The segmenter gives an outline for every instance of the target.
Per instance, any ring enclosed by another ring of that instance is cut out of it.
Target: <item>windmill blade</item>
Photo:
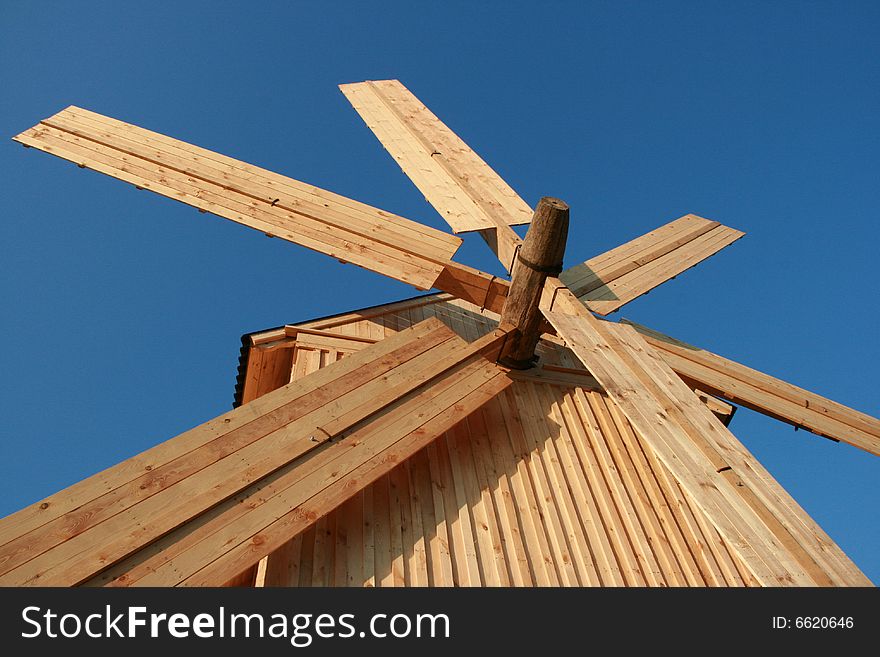
[[[510,274],[514,256],[521,239],[509,226],[530,223],[533,211],[500,176],[398,80],[382,80],[339,85],[340,89],[376,136],[406,174],[456,233],[478,230]]]
[[[0,521],[0,585],[220,585],[237,575],[468,415],[512,383],[494,361],[507,333],[499,329],[469,345],[434,318],[390,337],[172,439]]]
[[[866,578],[755,459],[663,361],[632,327],[604,322],[593,317],[557,279],[548,279],[541,305],[546,318],[611,397],[636,430],[734,549],[758,581],[766,585],[867,585]]]
[[[645,340],[686,383],[766,415],[836,441],[841,441],[880,456],[880,420],[701,348],[692,346],[653,330],[626,320],[621,320],[637,330]]]
[[[71,106],[17,136],[15,140],[100,172],[247,226],[424,289],[431,289],[461,242],[459,238],[336,194],[154,132],[79,108]]]
[[[699,263],[742,237],[745,233],[698,216],[689,214],[592,259],[564,271],[559,277],[586,306],[598,314],[606,315],[617,310],[622,306]]]

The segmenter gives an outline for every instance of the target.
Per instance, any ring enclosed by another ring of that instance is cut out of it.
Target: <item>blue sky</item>
[[[0,3],[0,179],[2,183],[0,407],[0,515],[4,515],[230,409],[241,333],[412,296],[413,288],[244,228],[12,143],[8,138],[72,103],[246,160],[445,230],[445,224],[398,169],[336,88],[337,83],[394,77],[402,81],[494,167],[532,205],[543,195],[561,196],[572,208],[567,267],[691,211],[748,232],[743,240],[618,313],[878,416],[877,276],[880,156],[880,3],[849,2],[258,3],[212,2],[6,2]],[[740,409],[731,428],[873,581],[880,582],[879,458]],[[478,237],[469,235],[455,259],[496,274],[499,266]]]

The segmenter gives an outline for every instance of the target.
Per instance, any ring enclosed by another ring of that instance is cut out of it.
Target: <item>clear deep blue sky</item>
[[[445,230],[446,226],[392,161],[335,86],[342,82],[397,77],[488,161],[532,205],[543,195],[560,196],[573,207],[567,267],[687,213],[694,212],[748,232],[743,240],[622,310],[620,314],[878,416],[878,278],[880,153],[880,4],[873,2],[719,2],[423,3],[5,2],[0,5],[0,179],[2,183],[0,409],[0,515],[4,515],[231,408],[241,333],[412,296],[413,288],[214,217],[8,141],[9,137],[73,103],[261,165]],[[837,445],[741,408],[731,428],[874,582],[880,582],[880,459],[845,444]],[[495,259],[477,236],[468,236],[455,259],[497,274]]]

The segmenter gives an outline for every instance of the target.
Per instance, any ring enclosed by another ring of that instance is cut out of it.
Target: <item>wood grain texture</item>
[[[598,314],[606,315],[617,310],[622,306],[699,263],[742,237],[744,233],[695,215],[685,216],[603,254],[564,271],[559,277],[586,306]]]
[[[268,482],[276,483],[282,470],[297,481],[308,479],[313,484],[299,486],[306,502],[327,487],[357,486],[341,475],[358,469],[385,452],[377,444],[396,450],[395,443],[426,423],[448,422],[471,407],[463,399],[483,400],[482,389],[504,389],[505,381],[492,382],[501,372],[480,355],[504,341],[498,330],[468,345],[435,319],[431,319],[335,362],[324,362],[317,351],[306,349],[295,356],[294,373],[319,369],[312,377],[302,378],[178,437],[6,519],[0,524],[0,583],[11,585],[70,585],[88,580],[115,563],[112,580],[130,584],[142,580],[125,567],[144,567],[144,555],[160,544],[180,546],[177,536],[192,541],[199,528],[225,504],[237,512],[252,494],[265,501]],[[219,557],[232,545],[224,542],[217,553],[187,552],[186,567],[180,560],[146,581],[169,584],[185,578]],[[223,584],[260,560],[265,553],[234,571],[211,567],[211,578],[200,576],[203,583]],[[335,503],[339,497],[330,496],[310,501],[312,511],[321,509],[320,502]],[[450,388],[445,398],[428,383],[435,380]],[[347,465],[325,466],[337,451]],[[379,444],[369,437],[385,425]],[[234,562],[236,568],[251,550]],[[381,463],[372,463],[370,470],[383,467]],[[351,455],[363,452],[362,461]],[[174,551],[163,551],[163,560]]]
[[[342,92],[408,176],[456,232],[494,228],[499,222],[506,225],[528,224],[532,217],[532,209],[468,146],[397,80],[380,80],[339,85]]]
[[[538,345],[549,376],[556,370],[565,378],[556,382],[526,373],[517,375],[513,386],[399,467],[407,471],[411,501],[421,509],[422,535],[416,533],[413,508],[400,529],[400,542],[391,535],[392,494],[402,477],[365,488],[358,516],[348,518],[342,510],[335,511],[335,531],[349,536],[359,528],[371,536],[376,517],[383,520],[368,548],[348,548],[329,557],[324,570],[340,569],[339,560],[352,564],[363,580],[347,580],[351,586],[421,585],[426,572],[428,586],[509,586],[560,585],[755,586],[759,584],[735,551],[655,453],[650,441],[642,438],[616,404],[582,369],[566,370],[570,351],[554,338]],[[494,327],[497,316],[465,302],[435,295],[376,309],[321,320],[309,326],[330,325],[342,335],[371,334],[370,324],[392,332],[433,315],[468,340]],[[315,545],[316,533],[306,531],[269,557],[269,570],[279,573],[272,585],[315,585],[313,578],[304,581],[294,573],[315,566],[312,548],[295,552],[300,545]],[[416,559],[420,538],[425,540],[426,571]]]
[[[20,142],[130,183],[264,232],[411,284],[421,289],[430,289],[460,243],[460,239],[392,214],[255,166],[92,112],[71,106],[15,137]]]
[[[880,420],[706,350],[686,344],[646,327],[629,322],[624,322],[634,327],[674,371],[686,381],[710,393],[819,435],[847,443],[876,455],[880,455]]]
[[[528,233],[514,265],[510,288],[502,312],[502,321],[517,328],[505,346],[502,361],[505,365],[517,369],[529,369],[534,365],[535,349],[540,337],[540,324],[544,320],[538,305],[544,282],[550,272],[555,273],[561,270],[569,224],[569,206],[558,199],[543,197],[538,204]]]
[[[363,492],[370,505],[355,508],[352,516],[341,508],[330,513],[336,519],[325,524],[348,536],[364,527],[387,538],[371,542],[371,550],[336,539],[335,554],[323,553],[324,569],[332,572],[344,563],[362,578],[346,580],[348,586],[483,586],[585,585],[738,586],[745,584],[734,567],[724,575],[710,552],[697,564],[690,551],[721,540],[711,526],[679,527],[667,506],[675,493],[685,508],[697,507],[679,491],[673,493],[674,479],[658,482],[643,462],[640,444],[623,442],[624,428],[591,441],[583,426],[592,413],[589,399],[601,406],[604,394],[587,390],[580,398],[565,388],[542,383],[516,382],[513,386]],[[303,567],[316,568],[312,549],[307,565],[300,546],[304,540],[315,545],[319,535],[304,532],[269,556],[267,584],[278,586],[342,585],[297,577]],[[640,458],[638,472],[631,466],[632,476],[650,477],[655,497],[634,505],[617,462],[630,463]],[[399,503],[392,500],[405,472],[412,505],[405,520],[395,514]],[[624,418],[607,416],[612,427],[629,426]],[[680,559],[690,564],[690,580],[681,575]],[[416,508],[422,532],[415,530]],[[426,545],[422,562],[420,544]]]
[[[658,458],[699,505],[705,515],[734,550],[756,580],[765,585],[865,585],[866,578],[766,472],[694,394],[632,328],[598,321],[568,291],[559,292],[557,284],[549,281],[544,313],[604,388]],[[547,299],[554,299],[555,311]]]
[[[339,85],[342,92],[400,167],[455,232],[479,231],[510,274],[516,250],[523,240],[508,226],[530,223],[533,211],[497,173],[405,87],[398,80],[382,80]]]

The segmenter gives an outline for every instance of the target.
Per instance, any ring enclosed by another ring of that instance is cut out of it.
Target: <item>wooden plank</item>
[[[493,538],[493,555],[504,586],[520,586],[531,585],[532,580],[527,558],[519,533],[515,509],[510,500],[512,494],[506,472],[497,470],[491,447],[491,433],[490,406],[497,412],[499,406],[493,401],[472,415],[467,419],[474,462],[484,505],[489,510],[487,514],[490,534]]]
[[[380,452],[370,463],[370,469],[390,467],[394,454],[383,456],[382,447],[397,440],[396,426],[403,430],[416,425],[424,418],[440,410],[440,419],[461,410],[444,411],[442,404],[450,403],[462,395],[473,395],[469,386],[476,385],[488,375],[494,376],[494,370],[484,370],[478,361],[442,378],[438,396],[427,403],[423,402],[421,393],[416,393],[398,407],[399,413],[386,414],[376,421],[370,421],[360,430],[331,445],[311,460],[308,469],[294,464],[276,473],[268,483],[254,486],[244,496],[259,495],[260,504],[255,508],[251,505],[244,506],[234,499],[220,507],[219,525],[205,526],[203,534],[188,532],[182,537],[170,537],[156,557],[158,561],[151,565],[138,558],[133,572],[126,573],[129,584],[145,575],[151,577],[170,577],[181,568],[178,551],[189,552],[187,562],[191,564],[193,559],[211,558],[233,544],[230,534],[243,536],[278,511],[287,515],[287,522],[301,523],[320,515],[310,506],[307,513],[301,509],[295,513],[288,510],[296,507],[292,500],[308,493],[317,482],[325,486],[344,479],[352,467],[358,470],[358,457],[365,449],[368,454]],[[239,558],[255,549],[271,551],[270,540],[259,538],[240,544]],[[339,493],[358,488],[350,481],[341,489],[332,485],[328,488]],[[211,549],[216,542],[217,549]]]
[[[421,487],[416,468],[416,458],[420,455],[424,456],[424,450],[422,450],[398,467],[405,472],[408,493],[403,502],[409,504],[409,527],[412,547],[409,568],[411,586],[421,587],[430,586],[430,574],[429,559],[427,551],[426,528],[424,527],[422,507],[431,503],[430,498],[423,500],[424,491]]]
[[[332,563],[333,576],[330,586],[343,587],[348,586],[348,561],[346,556],[348,552],[348,525],[346,521],[346,507],[356,499],[354,496],[328,514],[328,523],[333,524],[335,530],[334,534],[335,538]]]
[[[706,350],[688,345],[651,329],[626,321],[633,326],[677,374],[694,386],[735,403],[820,435],[847,443],[876,455],[880,455],[880,420]]]
[[[258,198],[229,184],[221,184],[183,172],[173,167],[156,163],[94,140],[84,138],[48,125],[41,125],[17,136],[16,140],[100,172],[212,213],[269,234],[414,285],[421,289],[430,289],[448,258],[435,262],[422,255],[408,236],[397,239],[393,230],[386,230],[381,238],[374,237],[381,224],[377,218],[372,230],[365,226],[348,226],[346,221],[334,220],[321,210],[302,209],[300,204],[281,205],[274,199]]]
[[[520,386],[535,409],[539,411],[538,418],[543,417],[543,422],[537,425],[538,433],[533,434],[531,438],[540,453],[552,487],[556,506],[562,519],[574,565],[583,586],[597,586],[601,583],[587,537],[581,522],[571,484],[566,476],[558,444],[561,440],[562,427],[554,410],[554,400],[549,394],[548,386],[540,384],[528,384]]]
[[[356,336],[347,336],[324,331],[290,326],[286,326],[285,331],[288,338],[297,344],[328,350],[333,349],[351,351],[359,350],[377,342],[381,339]]]
[[[156,532],[170,522],[173,527],[199,511],[200,502],[208,507],[237,485],[246,484],[321,445],[347,422],[351,426],[370,411],[361,398],[372,387],[377,410],[394,400],[390,397],[380,398],[392,390],[394,375],[403,376],[401,368],[383,375],[395,363],[415,363],[436,345],[442,348],[451,334],[436,322],[433,333],[422,334],[422,343],[391,351],[384,367],[368,357],[359,359],[365,366],[333,381],[332,387],[325,386],[314,389],[309,398],[301,394],[303,385],[292,385],[277,393],[290,401],[280,409],[271,403],[268,412],[243,426],[241,431],[228,433],[159,468],[151,468],[148,474],[125,486],[121,486],[68,514],[6,544],[3,549],[3,571],[8,571],[28,557],[33,557],[66,541],[61,549],[70,552],[76,544],[81,552],[89,552],[89,545],[102,548],[102,559],[109,559],[110,550],[101,523],[110,521],[118,531],[132,523],[143,533],[138,540],[149,540],[140,514],[150,517]],[[241,478],[235,474],[241,463],[247,467],[247,477]],[[348,404],[354,413],[334,418]],[[51,563],[54,553],[41,555],[40,562]],[[198,492],[186,495],[179,486],[186,486]],[[331,431],[315,430],[322,425]]]
[[[511,473],[511,484],[514,491],[518,514],[529,556],[533,575],[538,586],[559,586],[561,582],[550,545],[550,540],[540,510],[536,491],[529,474],[531,455],[524,445],[521,437],[524,431],[522,419],[516,408],[516,399],[511,390],[497,399],[501,407],[500,416],[503,420],[506,431],[506,440],[500,440],[495,443],[500,450],[495,459],[501,459],[497,466],[503,468],[506,463],[515,463],[515,468]]]
[[[434,283],[435,287],[473,304],[479,308],[499,314],[503,311],[504,304],[511,284],[507,281],[451,261],[444,265],[444,269]]]
[[[471,383],[457,384],[457,399],[440,414],[399,441],[392,454],[380,454],[350,474],[351,479],[361,481],[389,469],[390,464],[404,459],[417,451],[436,435],[436,431],[455,423],[509,385],[510,381],[501,374],[494,373],[486,377],[488,364],[481,365],[483,371],[477,378],[471,377]],[[184,584],[203,586],[215,581],[218,573],[238,570],[244,568],[283,541],[283,537],[295,532],[303,523],[300,515],[314,513],[314,509],[341,502],[350,493],[345,489],[352,487],[343,480],[339,484],[329,487],[305,508],[295,508],[265,528],[245,542],[239,544],[219,558],[185,580]],[[418,406],[406,410],[409,416],[425,403],[419,400]],[[467,394],[461,398],[462,387]],[[210,550],[208,554],[216,553]]]
[[[406,534],[404,527],[406,523],[402,500],[403,495],[398,485],[399,481],[396,475],[399,468],[393,468],[388,475],[389,488],[390,536],[391,578],[391,587],[402,587],[407,586],[409,580],[407,571]]]
[[[487,586],[510,586],[510,578],[502,544],[502,538],[497,523],[493,500],[489,483],[485,478],[479,453],[483,444],[477,430],[477,422],[472,423],[469,418],[460,424],[462,432],[451,432],[456,439],[458,456],[461,461],[465,487],[469,499],[477,545],[479,552],[484,580]],[[476,413],[469,417],[475,417]]]
[[[575,316],[545,309],[545,315],[605,388],[643,438],[650,441],[652,449],[694,498],[719,531],[737,551],[759,581],[767,585],[802,583],[813,584],[814,580],[805,573],[795,559],[740,496],[728,479],[716,470],[712,461],[693,444],[694,437],[670,418],[668,409],[678,407],[681,402],[673,396],[660,400],[655,390],[648,389],[639,377],[639,370],[632,367],[617,334],[584,311]],[[578,304],[570,300],[566,307],[576,309]]]
[[[120,151],[222,186],[240,191],[279,207],[293,206],[307,212],[334,218],[334,222],[360,227],[358,232],[374,232],[402,245],[423,240],[425,252],[442,259],[450,257],[449,248],[457,249],[457,241],[453,237],[431,228],[327,191],[165,136],[76,107],[69,107],[40,123],[93,142],[110,146]]]
[[[440,459],[440,453],[446,450],[445,441],[447,437],[443,436],[436,441],[428,445],[425,451],[427,456],[434,514],[437,522],[435,536],[431,543],[431,549],[433,569],[433,586],[444,586],[449,587],[457,585],[459,580],[454,559],[454,546],[455,536],[451,525],[454,521],[453,509],[448,506],[450,492],[443,484],[443,474]]]
[[[583,586],[573,561],[565,524],[554,497],[554,488],[548,475],[548,466],[542,453],[542,446],[536,445],[536,439],[542,442],[545,437],[538,424],[543,413],[532,404],[525,389],[529,384],[520,384],[511,387],[511,393],[516,401],[515,411],[520,420],[511,433],[512,442],[515,450],[524,455],[528,454],[527,464],[537,506],[545,528],[561,584],[565,586]]]
[[[545,364],[539,365],[529,370],[512,370],[508,375],[513,379],[519,381],[531,381],[537,383],[545,383],[558,386],[569,387],[578,387],[599,391],[601,387],[592,375],[586,370],[576,370],[571,368],[557,367]]]
[[[697,447],[713,461],[720,473],[735,485],[736,491],[804,570],[818,585],[837,585],[852,581],[849,562],[837,558],[843,556],[841,551],[829,552],[835,544],[821,537],[804,522],[808,518],[781,488],[755,473],[751,457],[735,439],[664,363],[656,352],[642,350],[643,340],[639,343],[631,341],[632,336],[639,337],[635,331],[629,328],[621,342],[654,383],[667,388],[680,401],[680,409],[673,409],[671,413],[692,436]]]
[[[582,391],[576,390],[574,395],[582,405],[589,406],[591,417],[592,450],[599,469],[603,473],[606,485],[610,493],[610,498],[616,512],[615,517],[616,533],[623,548],[621,552],[624,556],[627,568],[637,579],[639,585],[658,586],[666,585],[657,560],[650,547],[633,504],[632,494],[612,456],[610,444],[618,438],[613,422],[609,417],[603,397],[597,394],[584,395]]]
[[[724,248],[741,237],[742,233],[726,227],[720,226],[678,249],[655,260],[613,281],[602,289],[587,295],[591,309],[600,314],[607,315],[664,282],[673,278]]]
[[[0,520],[0,570],[5,571],[23,554],[30,558],[40,553],[36,541],[54,537],[56,541],[80,534],[115,509],[119,511],[131,504],[145,499],[181,478],[187,472],[180,467],[186,462],[192,469],[197,463],[192,459],[199,455],[204,465],[272,433],[336,398],[348,393],[391,369],[397,359],[409,359],[421,350],[449,340],[448,330],[437,321],[413,329],[411,333],[396,336],[376,346],[370,352],[325,370],[308,380],[263,397],[78,483],[38,503]],[[24,549],[20,551],[11,543],[14,539]],[[312,432],[314,424],[306,430]]]
[[[602,468],[599,455],[604,438],[601,427],[594,413],[590,399],[595,394],[576,389],[571,394],[571,411],[575,421],[570,425],[577,435],[574,445],[597,504],[608,541],[613,551],[618,567],[612,574],[619,574],[625,584],[631,586],[645,586],[647,581],[639,566],[632,544],[628,539],[616,495],[620,489],[613,480],[613,473]]]
[[[219,420],[221,426],[243,424],[247,430],[237,440],[209,441],[206,447],[183,453],[183,459],[146,474],[148,483],[117,486],[108,494],[98,489],[94,501],[23,534],[8,536],[0,554],[4,573],[1,581],[43,583],[76,579],[96,568],[100,569],[138,549],[276,470],[329,443],[329,439],[394,402],[395,392],[412,391],[439,375],[438,367],[446,371],[480,352],[493,338],[484,339],[456,357],[446,346],[453,334],[434,319],[427,326],[409,333],[423,336],[407,342],[405,333],[403,345],[395,351],[376,345],[371,350],[385,353],[387,374],[382,375],[377,361],[364,351],[314,374],[320,384],[330,379],[334,386],[316,386],[297,382],[238,409]],[[366,369],[346,367],[348,361],[366,363]],[[424,356],[435,352],[438,365],[431,365]],[[279,396],[289,410],[279,413]],[[311,388],[311,398],[303,398],[302,390]],[[184,441],[189,447],[193,437],[185,435]],[[388,340],[399,345],[396,335]],[[71,499],[69,495],[60,494],[61,499]]]
[[[656,469],[664,467],[659,463],[649,464],[644,452],[631,426],[615,404],[606,400],[610,412],[613,417],[624,446],[635,467],[635,471],[650,498],[650,506],[657,515],[666,543],[670,546],[673,558],[678,562],[681,572],[685,579],[684,584],[690,586],[703,586],[706,581],[692,554],[692,548],[676,517],[675,511],[670,503],[661,484]],[[724,583],[719,581],[719,585]]]
[[[28,141],[33,145],[53,154],[78,162],[83,166],[134,184],[138,188],[147,189],[258,230],[272,237],[278,237],[334,257],[412,284],[419,289],[429,289],[443,265],[428,264],[421,258],[376,241],[372,243],[349,232],[328,228],[325,224],[308,215],[289,212],[266,203],[260,203],[230,190],[163,169],[157,172],[112,158],[112,150],[84,140],[79,144],[67,144],[52,128],[41,127],[38,132],[38,141]]]
[[[593,346],[586,349],[573,345],[577,354],[591,369],[643,437],[649,440],[660,458],[702,509],[758,580],[764,584],[793,583],[806,580],[815,584],[839,584],[864,582],[863,577],[832,542],[816,532],[812,522],[768,475],[753,476],[754,469],[740,444],[663,362],[662,358],[631,328],[600,322],[583,310],[574,322],[572,316],[550,314],[572,341],[580,340]],[[560,305],[577,311],[578,305],[569,299]],[[676,452],[668,451],[673,444]]]
[[[450,498],[446,505],[453,513],[451,527],[453,538],[455,559],[458,570],[458,582],[460,586],[478,587],[483,584],[483,580],[470,511],[470,504],[465,491],[463,478],[454,432],[461,429],[456,427],[447,433],[445,442],[438,445],[447,448],[438,450],[444,488],[448,490]]]
[[[612,468],[617,472],[628,496],[632,512],[639,522],[633,524],[632,534],[640,546],[640,559],[647,579],[652,586],[681,586],[686,584],[684,574],[669,545],[669,541],[662,529],[654,502],[639,475],[638,471],[622,437],[624,430],[621,426],[621,417],[616,414],[617,406],[607,398],[603,398],[597,406],[599,422],[604,424],[604,431]]]
[[[430,202],[457,232],[494,228],[499,222],[508,225],[530,223],[532,210],[486,163],[397,80],[382,80],[339,85],[341,90],[389,152]]]
[[[577,414],[577,408],[569,390],[563,394],[559,409],[560,417],[566,438],[561,454],[563,463],[571,474],[569,480],[579,501],[577,509],[588,536],[590,545],[601,581],[603,586],[619,586],[627,584],[609,537],[614,535],[614,527],[608,528],[600,506],[599,495],[604,503],[605,497],[595,491],[596,486],[602,487],[602,482],[596,479],[596,473],[589,473],[580,455],[581,450],[588,449],[584,426]]]
[[[340,89],[396,162],[455,232],[478,231],[496,255],[509,274],[512,270],[515,254],[522,241],[509,225],[530,223],[532,216],[531,209],[486,163],[397,80],[385,80],[340,85]]]
[[[605,280],[613,280],[676,249],[699,236],[719,226],[721,224],[693,215],[686,215],[574,267],[567,270],[564,280],[574,294],[579,297],[601,287]]]
[[[363,587],[372,588],[379,586],[379,579],[376,575],[375,525],[375,515],[374,492],[376,487],[375,483],[363,489],[363,515],[364,519],[363,528],[364,543],[363,560]]]
[[[347,531],[346,575],[347,573],[346,587],[362,587],[364,582],[364,566],[363,562],[364,546],[364,523],[363,519],[364,495],[362,490],[345,504],[343,513]]]
[[[312,586],[313,560],[316,536],[316,524],[312,523],[302,534],[301,560],[298,574],[299,576],[296,586],[301,587],[308,587]]]
[[[311,586],[316,587],[324,587],[328,585],[327,579],[328,543],[332,544],[332,539],[330,535],[333,531],[328,529],[327,516],[319,518],[315,524],[315,537],[314,544],[312,578]]]
[[[744,233],[695,215],[686,215],[670,223],[601,255],[566,270],[559,277],[584,304],[596,313],[606,315],[700,262],[742,237]]]
[[[299,574],[301,559],[304,532],[294,537],[283,546],[267,557],[267,562],[264,586],[269,587],[294,587],[299,585]]]
[[[736,407],[721,400],[703,391],[698,388],[694,388],[694,392],[698,399],[706,405],[709,409],[725,426],[729,426],[735,412]]]
[[[823,585],[864,584],[865,577],[840,549],[796,503],[732,434],[716,422],[694,395],[685,394],[686,387],[666,364],[657,352],[640,350],[636,354],[643,366],[655,379],[672,388],[678,388],[681,402],[692,411],[688,416],[699,436],[696,444],[707,454],[718,455],[733,468],[721,471],[734,481],[740,494],[774,534],[791,552],[818,583]],[[639,336],[630,328],[630,335]]]

